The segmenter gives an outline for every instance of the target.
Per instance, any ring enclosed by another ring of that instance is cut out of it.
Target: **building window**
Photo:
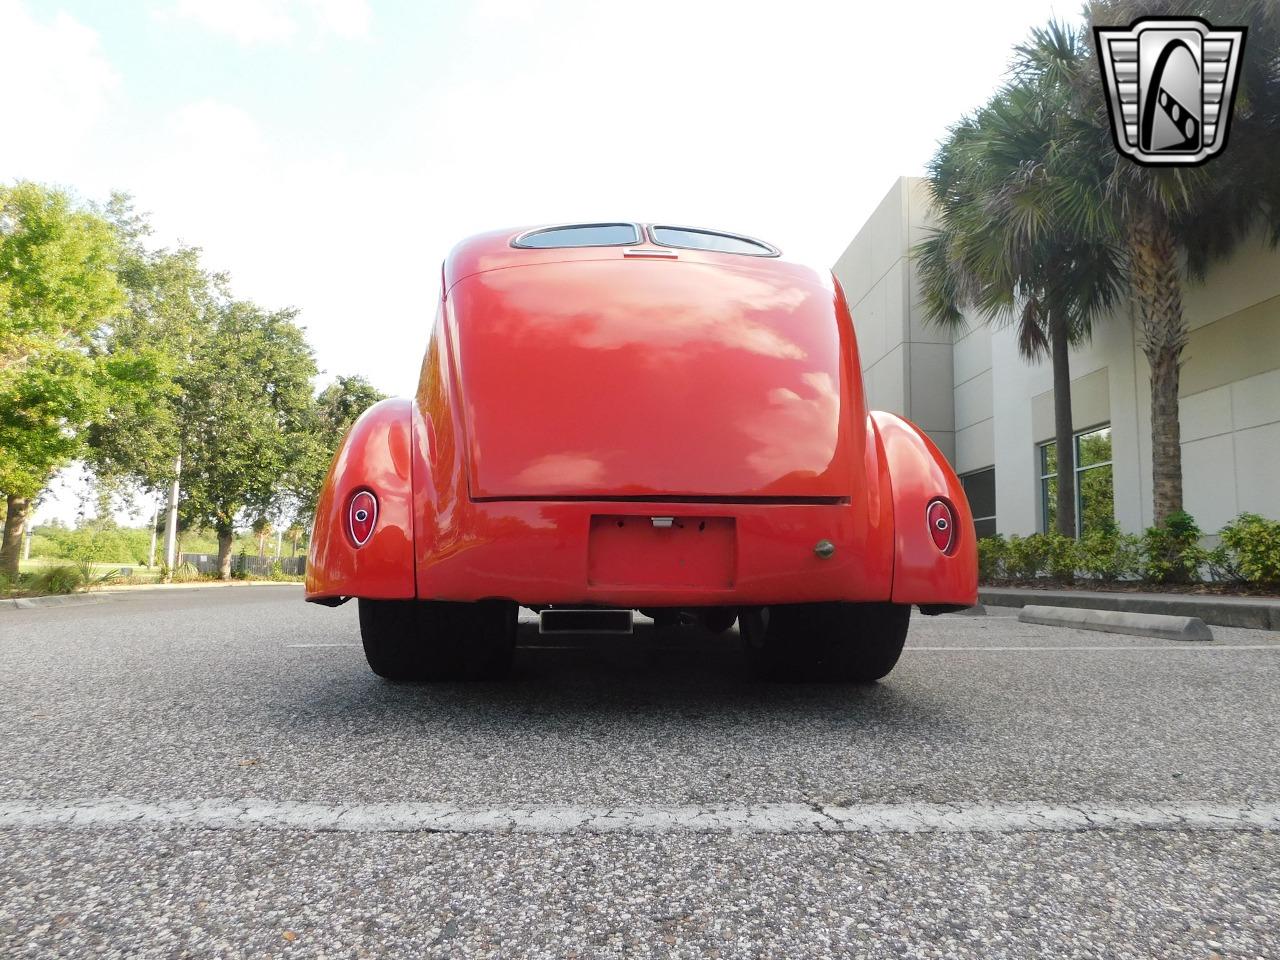
[[[1076,434],[1073,441],[1076,496],[1076,523],[1078,535],[1114,527],[1114,503],[1111,432],[1108,425]],[[1052,441],[1039,446],[1040,484],[1043,530],[1055,530],[1057,494],[1057,473],[1058,469],[1056,443]]]
[[[980,538],[993,537],[996,533],[995,468],[988,468],[961,476],[960,480],[973,516],[976,536]]]

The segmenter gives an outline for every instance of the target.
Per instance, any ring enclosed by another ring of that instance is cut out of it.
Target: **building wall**
[[[1000,532],[1025,534],[1041,528],[1038,444],[1053,438],[1052,379],[1048,360],[1029,364],[1019,356],[1013,327],[974,324],[951,335],[924,325],[910,248],[926,235],[932,221],[922,181],[904,177],[897,181],[834,267],[852,306],[870,403],[911,418],[932,435],[962,475],[995,466],[997,525]],[[1280,254],[1258,237],[1184,291],[1184,309],[1191,331],[1180,382],[1185,505],[1206,531],[1213,531],[1244,510],[1280,519],[1280,500],[1270,491],[1280,477]],[[1136,533],[1152,522],[1149,373],[1127,306],[1096,325],[1091,342],[1072,351],[1073,419],[1076,430],[1111,424],[1115,515],[1122,529]]]
[[[965,474],[993,466],[995,462],[994,381],[992,366],[992,329],[986,325],[974,324],[968,330],[957,331],[952,354],[956,449],[953,463],[958,473]]]
[[[1275,488],[1280,475],[1280,251],[1271,250],[1259,237],[1211,271],[1203,284],[1191,286],[1184,295],[1184,309],[1192,330],[1181,375],[1180,418],[1183,446],[1184,496],[1188,510],[1210,531],[1244,510],[1280,518]],[[1145,361],[1142,365],[1141,417],[1150,422]]]
[[[950,458],[955,455],[955,430],[951,333],[927,326],[919,305],[918,282],[909,249],[926,236],[933,219],[923,181],[918,178],[899,178],[832,268],[850,303],[862,361],[865,387],[870,407],[903,415],[925,430]]]

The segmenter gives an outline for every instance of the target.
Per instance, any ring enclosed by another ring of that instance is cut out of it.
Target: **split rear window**
[[[640,242],[639,230],[634,223],[600,223],[555,227],[530,232],[517,238],[513,245],[517,247],[540,249],[571,247],[614,246],[636,244]]]
[[[653,225],[646,228],[634,223],[590,223],[556,226],[532,230],[515,238],[511,244],[517,248],[546,249],[642,245],[647,241],[664,247],[752,256],[777,257],[780,251],[768,244],[744,236],[717,231],[664,225]]]
[[[687,228],[656,225],[649,228],[652,238],[656,244],[671,247],[759,256],[777,256],[778,252],[764,243],[745,237],[720,232]]]

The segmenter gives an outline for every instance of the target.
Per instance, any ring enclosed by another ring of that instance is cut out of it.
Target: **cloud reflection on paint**
[[[825,471],[835,455],[840,413],[840,399],[837,385],[828,373],[815,372],[802,375],[808,393],[805,397],[787,387],[769,390],[768,407],[737,423],[740,430],[757,441],[758,445],[747,458],[749,465],[768,481],[788,473],[809,472],[817,476]]]
[[[662,296],[656,304],[648,264],[631,264],[627,274],[615,274],[608,300],[601,299],[591,269],[561,273],[556,284],[531,284],[523,279],[518,268],[485,273],[480,281],[506,298],[521,322],[510,331],[515,335],[543,336],[550,330],[560,337],[571,331],[576,345],[591,349],[615,349],[641,342],[665,361],[687,355],[691,348],[734,349],[781,359],[803,359],[805,350],[778,330],[777,317],[798,310],[815,292],[782,278],[750,273],[738,273],[692,264],[678,265],[662,264]],[[714,269],[715,298],[707,298],[708,271]]]

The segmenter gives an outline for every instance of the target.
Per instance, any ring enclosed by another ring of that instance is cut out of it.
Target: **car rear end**
[[[635,243],[618,246],[521,249],[470,257],[465,249],[451,260],[434,364],[429,356],[418,401],[437,438],[423,458],[437,495],[419,514],[417,581],[419,597],[468,600],[502,595],[528,605],[683,607],[888,598],[892,571],[892,523],[862,395],[856,349],[847,309],[831,277],[779,259],[763,244],[757,254],[663,247],[639,232]],[[459,470],[440,461],[442,449],[457,457]]]

